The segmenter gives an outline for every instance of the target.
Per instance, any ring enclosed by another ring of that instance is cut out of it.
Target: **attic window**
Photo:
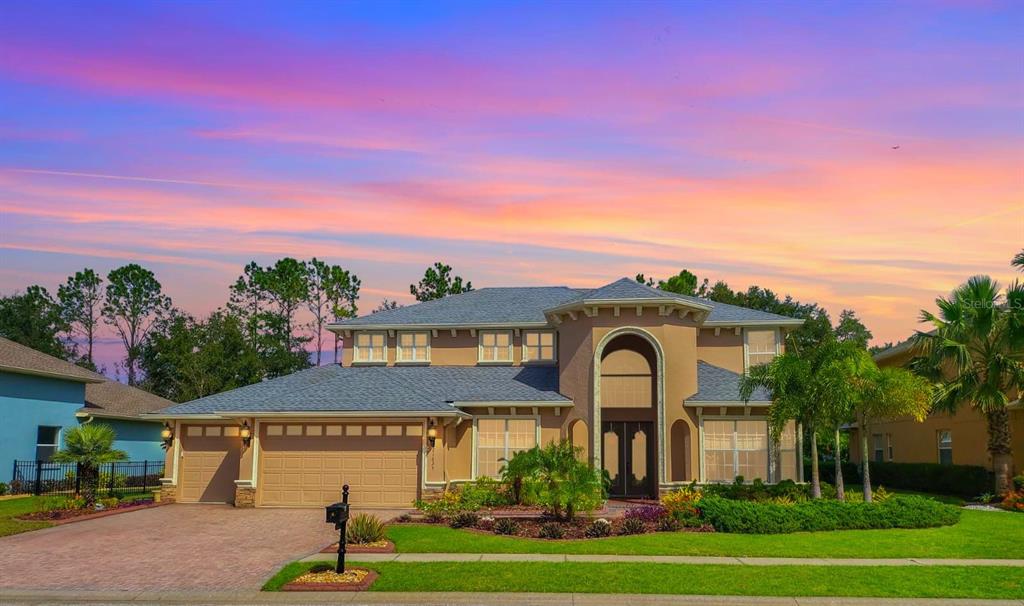
[[[386,333],[382,332],[363,331],[355,333],[354,362],[362,362],[381,363],[386,362],[387,356]]]

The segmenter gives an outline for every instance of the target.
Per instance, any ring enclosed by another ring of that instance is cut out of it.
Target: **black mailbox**
[[[326,522],[333,524],[338,527],[349,519],[349,505],[346,503],[340,502],[326,506]]]

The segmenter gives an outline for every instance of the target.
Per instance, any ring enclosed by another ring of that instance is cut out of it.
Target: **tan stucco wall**
[[[710,364],[731,370],[737,373],[744,373],[744,358],[743,343],[744,339],[742,333],[737,335],[734,329],[728,328],[721,330],[717,337],[714,330],[705,328],[700,330],[697,340],[697,354],[698,358]]]

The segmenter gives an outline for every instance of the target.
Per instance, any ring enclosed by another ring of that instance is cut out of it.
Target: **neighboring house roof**
[[[724,402],[729,403],[742,401],[740,394],[740,374],[727,369],[710,364],[702,360],[698,360],[698,392],[685,400],[687,404]],[[769,392],[762,388],[756,388],[752,394],[750,400],[752,402],[764,403],[772,401]]]
[[[142,414],[154,412],[176,404],[173,402],[144,390],[112,380],[105,380],[100,383],[87,384],[85,390],[85,406],[79,410],[79,414],[86,414],[90,416],[108,418],[137,418]]]
[[[84,383],[95,383],[106,380],[103,376],[61,359],[54,357],[0,336],[0,371],[59,379]]]
[[[140,389],[110,379],[105,376],[7,339],[0,337],[0,371],[66,380],[85,383],[84,406],[77,412],[97,417],[136,418],[141,414],[153,412],[175,403]]]
[[[433,366],[411,367],[344,367],[332,364],[303,371],[177,405],[161,411],[160,415],[224,414],[231,413],[299,413],[308,411],[334,413],[413,413],[461,415],[455,404],[479,402],[552,403],[572,402],[558,393],[558,372],[556,367],[447,367]]]
[[[749,323],[801,325],[804,320],[668,292],[639,283],[629,278],[623,278],[596,289],[574,289],[566,287],[533,287],[485,288],[334,323],[330,326],[341,328],[373,327],[378,328],[423,326],[428,327],[547,326],[545,311],[560,308],[587,301],[678,301],[690,306],[710,311],[704,325],[731,325]]]

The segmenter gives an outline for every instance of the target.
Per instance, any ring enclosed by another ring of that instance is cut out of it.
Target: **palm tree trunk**
[[[98,470],[94,467],[83,463],[80,467],[80,472],[82,476],[81,489],[81,496],[85,503],[85,507],[88,509],[94,508],[96,501],[96,495],[99,481]]]
[[[862,481],[864,502],[872,502],[872,488],[870,474],[869,443],[868,440],[868,429],[865,417],[862,414],[859,420],[859,428],[861,447]]]
[[[835,447],[834,456],[835,478],[837,494],[838,501],[845,501],[845,486],[842,472],[841,455],[840,429],[836,426],[835,431]]]
[[[818,459],[817,436],[816,431],[812,430],[811,433],[811,486],[812,498],[817,499],[821,499],[821,491]]]
[[[1012,472],[1012,438],[1009,409],[1003,406],[991,409],[986,414],[988,434],[988,449],[992,457],[995,480],[995,493],[1000,496],[1004,495],[1009,491]]]

